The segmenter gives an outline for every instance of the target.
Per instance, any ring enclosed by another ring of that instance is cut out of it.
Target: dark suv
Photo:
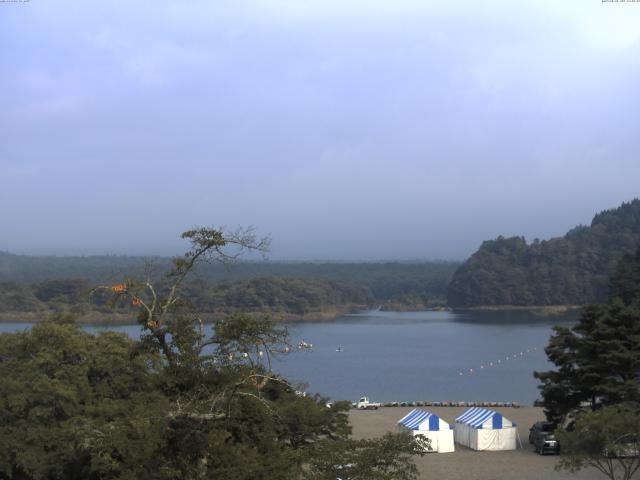
[[[544,433],[552,433],[555,429],[554,423],[541,421],[535,423],[529,430],[529,444],[535,444],[538,437]]]
[[[550,422],[537,422],[529,429],[529,443],[534,445],[535,451],[541,455],[546,453],[559,454],[560,447],[553,433],[555,429],[555,425]]]
[[[560,446],[553,433],[545,432],[541,432],[537,437],[534,443],[535,451],[541,455],[548,454],[560,454]]]

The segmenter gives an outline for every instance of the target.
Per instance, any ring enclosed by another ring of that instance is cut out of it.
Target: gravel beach
[[[433,453],[415,459],[420,472],[420,479],[473,480],[530,480],[547,479],[570,480],[602,480],[607,477],[594,469],[586,469],[574,474],[563,471],[559,472],[554,470],[558,460],[557,456],[541,456],[535,453],[532,446],[528,442],[528,430],[534,422],[545,419],[541,408],[525,407],[521,408],[493,408],[517,424],[520,438],[524,448],[513,451],[489,452],[478,452],[456,444],[456,451],[452,453]],[[384,407],[378,410],[365,411],[351,410],[349,419],[353,429],[354,438],[368,438],[380,436],[387,432],[396,431],[396,422],[410,411],[413,407]],[[432,412],[451,424],[466,408],[456,407],[419,407]]]

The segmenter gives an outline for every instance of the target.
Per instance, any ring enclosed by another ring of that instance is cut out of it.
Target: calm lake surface
[[[334,321],[311,323],[287,323],[294,345],[303,340],[314,345],[312,349],[298,350],[274,362],[274,368],[292,381],[306,384],[303,390],[337,399],[355,400],[364,394],[375,401],[515,401],[529,406],[539,395],[533,372],[552,368],[543,351],[555,324],[569,326],[577,320],[577,311],[561,316],[545,317],[519,311],[503,312],[413,312],[407,313],[370,311],[340,317]],[[0,331],[5,332],[28,328],[24,323],[0,323]],[[137,325],[107,328],[125,332],[135,338],[141,332]],[[99,326],[86,326],[87,330],[94,332],[107,329]]]

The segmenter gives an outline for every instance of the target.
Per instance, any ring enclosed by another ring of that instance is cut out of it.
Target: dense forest
[[[293,316],[303,317],[312,312],[311,318],[331,317],[352,309],[363,309],[376,304],[370,289],[364,286],[327,280],[262,277],[250,280],[227,282],[211,286],[202,281],[193,281],[185,285],[192,307],[209,314],[225,314],[242,311],[270,314],[276,319],[287,319]],[[12,314],[18,319],[25,318],[19,313],[69,311],[82,317],[95,318],[101,321],[111,313],[127,314],[128,309],[106,304],[99,292],[92,293],[93,285],[84,280],[48,280],[34,284],[11,282],[0,283],[0,313],[9,320]]]
[[[236,313],[215,321],[209,335],[203,330],[200,312],[191,308],[186,279],[193,277],[196,266],[207,258],[225,259],[224,247],[238,242],[211,228],[184,232],[193,247],[182,257],[175,257],[172,268],[153,283],[129,281],[100,289],[102,301],[133,305],[142,334],[137,341],[123,333],[105,331],[93,336],[76,323],[73,313],[56,313],[29,329],[0,335],[0,478],[20,480],[66,479],[71,480],[141,479],[160,480],[196,479],[273,480],[286,479],[325,480],[340,477],[355,479],[417,479],[418,472],[412,457],[431,445],[410,435],[389,433],[379,438],[359,440],[352,438],[347,414],[350,403],[304,394],[301,387],[271,370],[272,359],[294,353],[287,329],[251,315]],[[76,294],[71,285],[47,283],[46,288],[36,287],[34,295],[68,300]],[[249,236],[241,239],[244,249],[260,250],[262,244]]]
[[[347,311],[377,306],[398,309],[419,309],[444,304],[447,286],[458,264],[454,262],[316,263],[306,262],[237,262],[229,268],[216,263],[201,264],[187,285],[190,300],[199,311],[214,314],[223,314],[244,311],[269,314],[276,319],[291,319],[295,318],[322,319],[334,317]],[[160,279],[171,266],[170,259],[117,256],[77,257],[37,257],[0,253],[0,320],[42,318],[42,313],[69,310],[89,321],[97,320],[104,321],[110,313],[123,314],[119,321],[126,321],[126,309],[113,311],[98,296],[89,294],[96,285],[117,283],[126,277]]]
[[[604,211],[596,215],[589,226],[579,226],[571,230],[563,237],[542,241],[537,239],[528,244],[523,237],[500,238],[484,242],[478,251],[457,270],[448,289],[448,302],[452,306],[507,305],[529,306],[536,305],[577,305],[606,301],[610,293],[610,277],[623,257],[634,253],[640,244],[640,200],[636,199],[615,209]]]
[[[612,299],[619,298],[625,305],[633,305],[640,306],[640,247],[634,254],[628,254],[623,257],[619,263],[611,279],[611,295]]]

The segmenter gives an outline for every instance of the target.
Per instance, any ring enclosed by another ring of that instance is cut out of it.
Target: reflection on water
[[[331,322],[293,323],[287,325],[294,345],[303,340],[313,344],[313,349],[294,352],[277,360],[273,367],[292,381],[308,384],[307,392],[318,392],[336,399],[354,399],[366,394],[377,401],[515,401],[529,405],[538,397],[537,382],[533,377],[533,371],[551,369],[544,353],[553,325],[573,323],[577,320],[578,312],[574,311],[562,316],[545,317],[522,311],[400,312],[371,311],[343,316]],[[107,329],[124,332],[134,338],[140,336],[140,327],[136,325],[110,327],[86,326],[87,331],[96,332]],[[30,327],[23,323],[0,324],[0,331],[14,331]]]
[[[426,323],[449,322],[461,315],[445,311],[398,312],[392,312],[376,310],[362,312],[344,315],[332,322],[326,322],[329,323],[376,324],[385,325],[394,325]]]
[[[546,324],[551,325],[573,323],[577,322],[580,313],[580,309],[574,309],[561,314],[553,315],[545,315],[539,311],[521,310],[499,310],[493,311],[489,310],[455,311],[452,320],[456,321],[473,323],[478,324],[528,324],[539,325]]]

